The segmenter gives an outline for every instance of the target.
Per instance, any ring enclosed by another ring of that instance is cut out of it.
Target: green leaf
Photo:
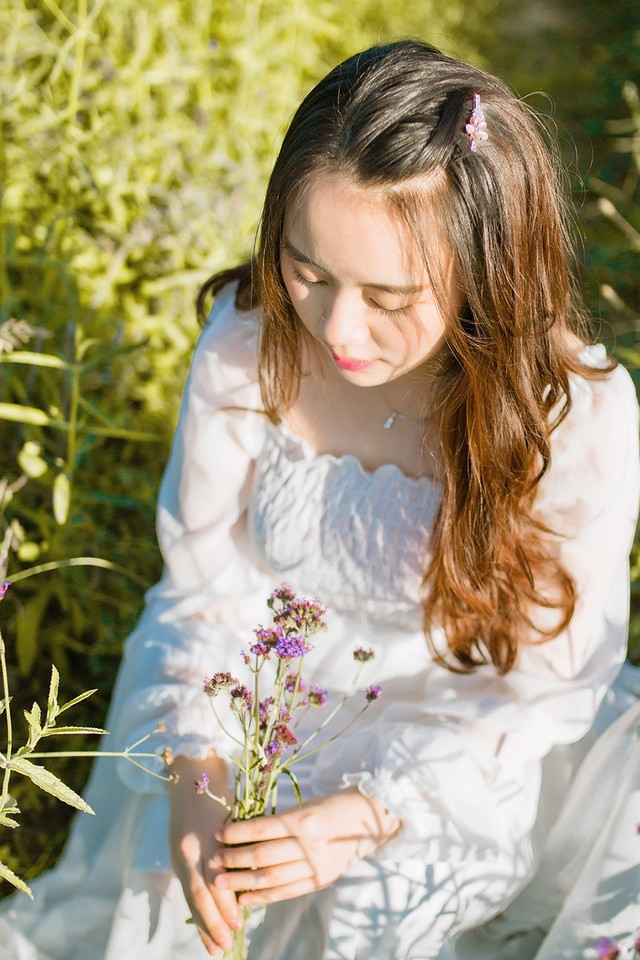
[[[58,727],[54,725],[51,729],[46,729],[42,735],[46,737],[59,734],[63,735],[72,734],[105,734],[109,732],[104,729],[92,727],[69,726],[65,727]]]
[[[51,677],[48,695],[46,724],[49,725],[53,723],[60,710],[57,699],[59,690],[59,673],[55,665],[52,665]]]
[[[23,892],[33,900],[33,895],[31,890],[26,883],[22,880],[5,865],[0,862],[0,877],[6,880],[12,884],[18,889]]]
[[[43,589],[33,596],[19,609],[16,619],[16,636],[18,665],[22,675],[26,676],[31,672],[38,648],[38,636],[44,612],[50,597],[50,589]]]
[[[37,478],[43,475],[48,469],[48,465],[41,455],[42,448],[40,444],[34,441],[27,441],[23,446],[17,458],[19,466],[26,475],[31,478]]]
[[[8,354],[0,353],[0,362],[8,363],[27,364],[43,367],[62,369],[68,369],[70,365],[60,358],[54,355],[37,353],[30,351],[14,351]]]
[[[73,699],[60,706],[57,712],[57,715],[68,709],[72,707],[96,693],[98,688],[94,688],[79,695]]]
[[[5,403],[0,403],[0,419],[40,426],[61,426],[66,429],[66,424],[55,420],[49,416],[46,412],[40,409],[19,404]]]
[[[44,791],[54,796],[58,799],[82,811],[93,814],[94,812],[82,798],[45,768],[35,764],[23,757],[19,757],[11,760],[9,765],[10,769],[27,777],[37,786]]]
[[[303,800],[298,781],[296,777],[293,772],[286,767],[281,767],[281,773],[286,774],[291,780],[295,795],[300,806],[304,805],[303,804]]]
[[[66,524],[68,517],[70,502],[70,494],[71,490],[68,476],[64,473],[59,473],[56,477],[53,486],[53,512],[57,523],[61,526]]]

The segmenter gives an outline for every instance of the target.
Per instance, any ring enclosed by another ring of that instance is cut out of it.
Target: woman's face
[[[445,320],[435,303],[423,262],[410,248],[399,224],[376,191],[356,187],[342,174],[319,175],[299,201],[286,210],[281,251],[281,273],[294,308],[303,325],[325,351],[344,379],[360,386],[374,386],[393,381],[420,367],[437,353],[444,341]],[[452,268],[447,270],[447,293],[454,312],[463,302],[454,282]]]

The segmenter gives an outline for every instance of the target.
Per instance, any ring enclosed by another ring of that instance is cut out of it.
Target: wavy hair
[[[579,362],[569,342],[572,333],[586,340],[586,322],[576,288],[569,208],[563,197],[562,169],[540,123],[501,80],[419,41],[405,40],[358,53],[333,69],[305,98],[290,123],[268,184],[255,256],[250,262],[215,275],[201,289],[196,306],[204,320],[206,299],[232,279],[238,279],[237,306],[245,310],[260,303],[263,317],[258,364],[264,412],[276,424],[298,394],[301,372],[300,327],[280,273],[280,250],[285,210],[320,173],[341,172],[356,185],[381,192],[421,250],[438,305],[446,318],[446,345],[434,386],[443,464],[443,491],[423,583],[425,635],[433,656],[449,669],[465,672],[490,661],[501,674],[514,667],[519,643],[551,639],[567,627],[576,603],[576,585],[553,553],[556,534],[534,515],[535,489],[551,464],[551,434],[570,410],[569,373],[593,380],[603,378],[616,364],[598,371]],[[465,303],[459,314],[451,316],[430,243],[435,234],[450,248]],[[480,95],[490,136],[472,153],[465,130],[475,93]],[[557,610],[554,627],[546,629],[535,625],[535,607]],[[436,649],[429,629],[436,624],[443,628],[451,656]]]

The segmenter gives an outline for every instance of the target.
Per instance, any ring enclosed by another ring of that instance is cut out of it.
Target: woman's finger
[[[230,889],[215,884],[215,879],[221,872],[220,868],[213,868],[210,861],[204,872],[205,883],[223,920],[233,930],[241,930],[243,923],[243,919],[241,911],[238,905],[235,893]]]
[[[221,873],[216,877],[215,885],[219,890],[244,891],[260,891],[275,888],[282,888],[282,886],[302,880],[313,878],[314,874],[313,868],[307,861],[299,859],[291,862],[280,863],[275,866],[254,870],[244,870]]]
[[[233,942],[233,931],[223,918],[210,891],[201,878],[199,880],[193,881],[187,899],[194,920],[206,949],[213,955],[231,949]]]
[[[239,903],[243,906],[257,906],[292,899],[319,890],[328,883],[318,884],[314,878],[306,878],[268,889],[263,891],[247,892],[239,895]]]
[[[245,868],[252,869],[265,867],[300,859],[302,855],[300,844],[294,837],[281,840],[274,840],[240,846],[219,848],[212,860],[212,867],[222,867],[226,869],[238,869]]]
[[[269,840],[283,839],[291,835],[291,831],[281,816],[261,816],[247,820],[239,820],[228,824],[216,831],[215,836],[218,841],[226,845],[246,844]]]

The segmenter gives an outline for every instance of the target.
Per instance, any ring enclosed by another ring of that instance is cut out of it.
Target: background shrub
[[[155,498],[197,329],[192,301],[201,281],[250,252],[266,179],[286,123],[306,90],[340,59],[377,41],[413,34],[480,65],[493,66],[524,93],[541,84],[561,98],[567,87],[576,90],[561,56],[555,68],[544,55],[554,28],[584,61],[580,30],[530,23],[525,48],[514,26],[536,2],[510,7],[511,0],[420,0],[315,0],[162,0],[0,0],[0,563],[16,584],[2,605],[3,631],[9,645],[16,710],[43,696],[52,660],[61,672],[68,696],[95,685],[99,690],[77,722],[102,724],[123,641],[138,617],[144,591],[161,573],[153,526]],[[592,309],[605,318],[604,341],[637,372],[637,244],[638,106],[632,84],[621,100],[622,78],[610,80],[600,112],[599,150],[581,215],[590,239],[585,250],[585,288]],[[21,830],[0,838],[0,859],[29,879],[57,859],[68,825],[67,812],[22,784],[16,796],[25,813]],[[88,773],[87,763],[59,761],[61,778],[79,791]],[[633,653],[640,658],[640,616],[634,614]],[[66,565],[71,558],[88,558],[104,566]],[[618,118],[612,131],[604,128],[605,116]]]

